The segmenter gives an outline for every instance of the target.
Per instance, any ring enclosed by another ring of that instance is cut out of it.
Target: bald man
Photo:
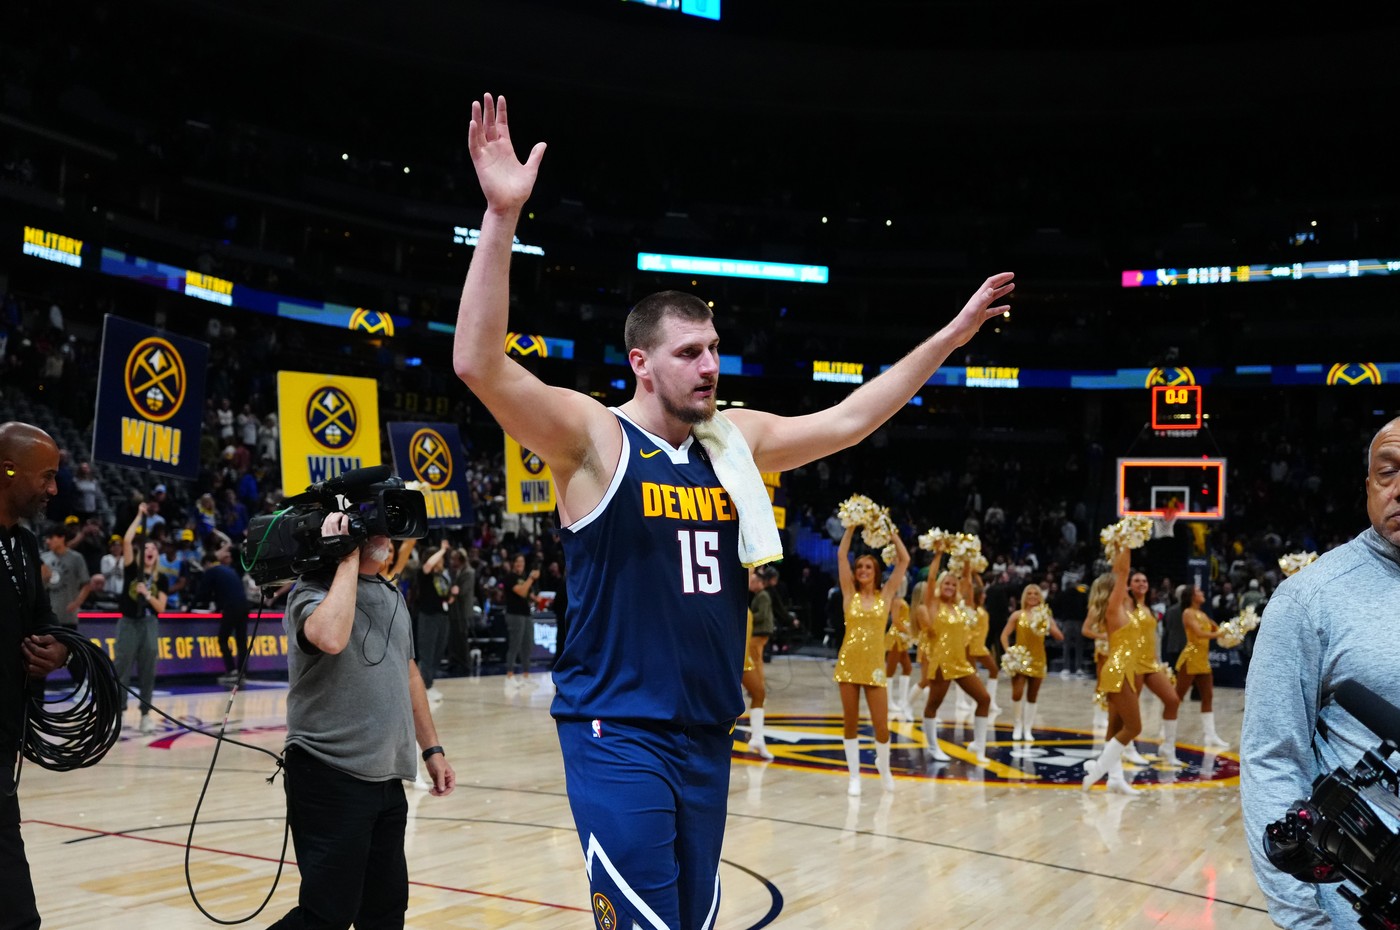
[[[0,747],[0,893],[0,930],[33,930],[41,925],[20,829],[20,812],[13,779],[14,764],[20,745],[24,705],[28,689],[41,687],[42,678],[67,661],[67,649],[51,637],[35,631],[56,623],[40,571],[41,561],[36,537],[28,526],[41,519],[50,499],[57,493],[56,480],[60,452],[50,435],[29,424],[10,422],[0,425],[0,560],[5,578],[0,581]]]
[[[1400,624],[1394,609],[1400,598],[1400,421],[1398,417],[1381,428],[1370,443],[1365,484],[1371,527],[1281,583],[1265,608],[1248,674],[1240,749],[1243,810],[1256,879],[1267,897],[1273,922],[1284,928],[1359,928],[1357,914],[1332,884],[1308,885],[1273,867],[1262,849],[1265,826],[1282,817],[1293,803],[1310,795],[1314,778],[1342,766],[1348,769],[1382,740],[1329,698],[1340,683],[1355,680],[1395,706],[1400,706]]]

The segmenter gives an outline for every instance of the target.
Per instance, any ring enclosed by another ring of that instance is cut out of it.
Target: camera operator
[[[1400,417],[1384,425],[1370,443],[1365,484],[1370,528],[1280,584],[1263,615],[1247,680],[1240,752],[1243,811],[1256,879],[1268,898],[1270,916],[1284,928],[1359,927],[1357,915],[1333,884],[1309,885],[1274,867],[1263,852],[1265,826],[1283,816],[1292,803],[1310,795],[1315,777],[1339,767],[1352,768],[1366,751],[1376,749],[1381,739],[1329,698],[1340,684],[1353,680],[1393,704],[1400,705],[1400,653],[1394,648],[1394,606],[1400,598]]]
[[[438,742],[425,691],[413,654],[410,614],[397,589],[379,575],[393,554],[392,542],[387,536],[371,536],[339,561],[332,572],[302,575],[289,598],[284,623],[295,648],[290,648],[285,781],[290,825],[302,879],[298,905],[273,927],[402,927],[408,900],[408,875],[403,843],[408,809],[402,782],[416,778],[415,735],[437,797],[452,793],[456,776]],[[350,535],[350,519],[344,512],[331,512],[321,524],[322,541]]]

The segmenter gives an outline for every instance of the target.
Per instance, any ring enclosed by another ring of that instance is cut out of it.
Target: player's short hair
[[[625,348],[629,352],[636,347],[645,350],[653,349],[658,342],[662,322],[668,317],[673,316],[684,320],[697,322],[710,321],[713,317],[713,312],[706,302],[692,294],[671,290],[652,294],[639,301],[628,314],[624,329]]]

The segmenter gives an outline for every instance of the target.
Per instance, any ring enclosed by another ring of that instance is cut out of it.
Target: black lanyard
[[[27,560],[16,528],[10,532],[8,539],[0,538],[0,554],[3,558],[7,571],[21,603],[26,607],[30,606],[32,594],[24,583],[23,576],[27,574]]]

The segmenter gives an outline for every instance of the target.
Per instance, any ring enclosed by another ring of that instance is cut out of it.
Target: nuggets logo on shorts
[[[1383,383],[1383,378],[1378,367],[1372,363],[1340,363],[1331,367],[1326,379],[1326,383],[1333,386],[1340,385],[1379,384]]]
[[[451,480],[453,473],[453,462],[450,448],[439,432],[430,428],[423,428],[414,433],[409,443],[410,464],[413,474],[432,490],[442,490]]]
[[[617,918],[613,906],[606,896],[600,893],[595,893],[592,900],[593,908],[598,927],[602,930],[617,930]]]
[[[508,332],[505,346],[507,354],[520,357],[548,357],[548,346],[543,338],[537,335]]]
[[[168,420],[178,412],[184,401],[187,382],[185,365],[180,354],[170,342],[158,337],[150,337],[140,341],[129,353],[126,361],[124,381],[128,398],[134,409],[142,416],[150,421],[161,422]]]
[[[361,308],[356,308],[351,315],[348,328],[353,331],[361,331],[372,334],[392,337],[394,333],[394,322],[392,317],[389,313]]]
[[[355,439],[358,423],[358,413],[353,401],[347,393],[334,386],[328,386],[315,390],[309,398],[305,413],[305,418],[308,430],[315,441],[328,450],[337,451],[345,448]]]

